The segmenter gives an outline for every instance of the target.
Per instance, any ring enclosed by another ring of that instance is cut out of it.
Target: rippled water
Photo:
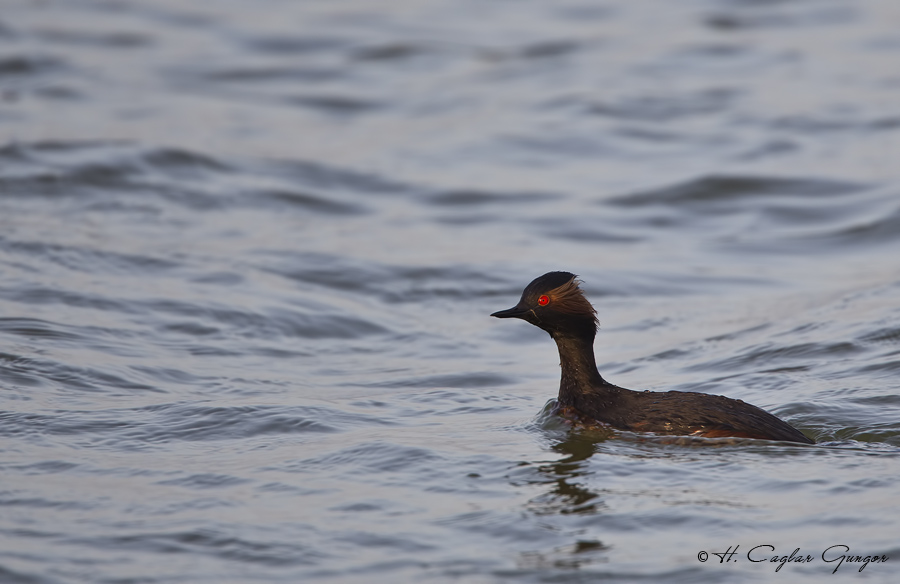
[[[900,563],[900,166],[900,4],[875,0],[634,2],[540,1],[151,2],[6,0],[0,17],[0,581],[13,583],[366,582],[895,582]],[[579,273],[599,313],[598,362],[606,379],[636,389],[705,391],[739,398],[770,410],[818,441],[810,448],[758,441],[673,440],[573,431],[543,409],[559,387],[557,351],[545,333],[524,323],[489,319],[488,313],[511,306],[532,277],[556,268]],[[888,561],[837,565],[838,545]],[[771,563],[798,548],[811,562]]]

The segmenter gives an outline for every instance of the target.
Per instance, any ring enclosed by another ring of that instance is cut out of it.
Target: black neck
[[[559,403],[564,406],[572,406],[581,401],[578,397],[588,393],[593,389],[608,385],[598,372],[593,349],[593,335],[586,337],[552,335],[559,349],[561,370],[561,379],[559,395]]]

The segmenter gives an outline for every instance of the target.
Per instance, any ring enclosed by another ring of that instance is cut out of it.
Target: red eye
[[[541,295],[538,300],[538,304],[541,306],[546,306],[550,301],[549,297],[546,295]]]

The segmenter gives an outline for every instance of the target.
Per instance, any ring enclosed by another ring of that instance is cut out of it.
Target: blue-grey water
[[[529,0],[343,0],[339,1],[1,0],[0,5],[0,583],[30,584],[707,582],[898,582],[900,559],[900,3],[881,0]],[[576,272],[599,313],[598,364],[606,379],[632,389],[703,391],[739,398],[774,412],[819,442],[814,447],[757,441],[663,441],[640,435],[609,436],[570,428],[544,410],[558,388],[558,354],[547,334],[523,322],[490,319],[488,313],[514,305],[525,283],[550,269]]]

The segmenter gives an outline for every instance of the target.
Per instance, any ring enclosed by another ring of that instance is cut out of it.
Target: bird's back
[[[640,432],[650,432],[669,435],[688,435],[710,437],[740,437],[808,443],[815,443],[797,430],[770,413],[750,404],[723,396],[691,392],[637,392],[616,387],[614,392],[605,391],[600,387],[597,395],[589,396],[575,407],[584,414],[617,428]],[[616,396],[610,400],[609,395]]]

